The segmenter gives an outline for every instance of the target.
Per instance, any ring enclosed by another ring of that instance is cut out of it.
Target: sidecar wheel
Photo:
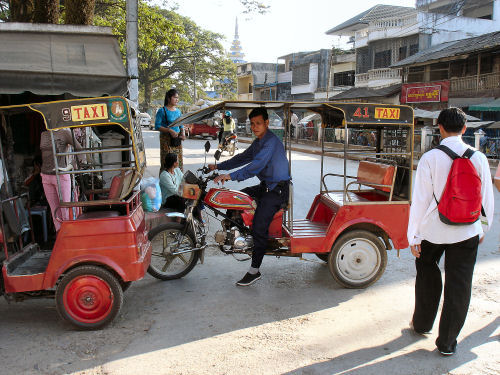
[[[149,239],[152,245],[152,254],[151,263],[148,269],[148,273],[154,277],[163,280],[171,280],[180,278],[188,274],[195,266],[199,258],[199,251],[192,251],[172,256],[172,252],[188,250],[196,246],[196,242],[193,233],[189,232],[185,235],[181,235],[185,224],[177,223],[166,223],[152,229],[149,233]]]
[[[119,281],[112,273],[101,267],[89,265],[74,268],[70,271],[62,278],[57,287],[55,297],[57,310],[61,317],[78,328],[84,330],[88,330],[99,329],[110,323],[118,314],[122,306],[123,300],[123,292]]]
[[[365,288],[373,284],[381,277],[385,270],[387,263],[387,252],[381,240],[373,233],[363,230],[354,230],[343,235],[336,241],[328,258],[328,266],[331,274],[336,281],[341,285],[347,288]]]

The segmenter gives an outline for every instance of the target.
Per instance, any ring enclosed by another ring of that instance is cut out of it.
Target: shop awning
[[[469,128],[473,129],[480,128],[484,128],[489,127],[489,125],[493,124],[493,121],[478,121],[474,122],[467,122],[466,125],[469,130]]]
[[[474,111],[500,111],[500,98],[498,98],[494,100],[486,103],[475,105],[469,107],[469,110]]]
[[[27,91],[40,95],[57,95],[68,93],[78,97],[91,97],[107,95],[125,95],[127,91],[127,77],[117,39],[111,32],[110,28],[87,26],[54,25],[13,23],[0,23],[0,94],[17,94]]]
[[[415,108],[414,111],[414,117],[425,118],[432,119],[436,119],[439,117],[440,111],[429,111],[421,109]],[[466,114],[466,120],[469,121],[479,121],[480,119],[476,117],[469,115]]]

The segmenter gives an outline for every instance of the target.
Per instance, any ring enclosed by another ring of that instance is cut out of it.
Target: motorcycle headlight
[[[201,190],[198,185],[194,184],[190,184],[185,180],[179,185],[178,195],[182,197],[187,199],[196,200],[200,197],[201,193]]]

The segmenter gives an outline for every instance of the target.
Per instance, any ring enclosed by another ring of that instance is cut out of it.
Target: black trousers
[[[440,300],[442,288],[441,272],[438,265],[441,257],[445,252],[445,278],[443,306],[439,326],[439,335],[435,343],[439,349],[455,349],[457,342],[457,337],[465,322],[470,301],[472,279],[480,237],[476,236],[461,242],[450,244],[436,244],[426,241],[422,241],[420,258],[416,258],[416,267],[417,273],[415,287],[415,308],[413,318],[414,329],[421,332],[431,331],[436,316]]]
[[[261,264],[266,251],[269,234],[269,227],[275,214],[282,206],[288,202],[289,190],[289,182],[282,182],[277,187],[272,190],[267,190],[265,183],[245,188],[241,190],[256,200],[257,204],[252,224],[252,229],[251,233],[253,238],[254,243],[252,251],[252,261],[251,266],[254,268],[259,268]]]

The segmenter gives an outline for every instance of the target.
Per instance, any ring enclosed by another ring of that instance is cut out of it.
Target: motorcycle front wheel
[[[152,245],[152,256],[150,265],[147,272],[154,277],[163,280],[171,280],[180,278],[188,274],[195,266],[199,258],[199,251],[187,251],[197,246],[193,233],[190,231],[183,235],[184,225],[180,223],[172,223],[174,222],[160,225],[152,229],[149,233],[149,239]]]

